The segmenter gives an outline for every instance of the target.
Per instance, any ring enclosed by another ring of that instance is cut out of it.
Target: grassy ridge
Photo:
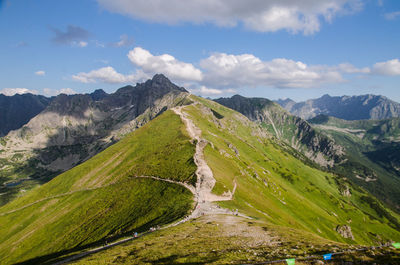
[[[0,258],[5,264],[18,262],[92,243],[107,237],[158,224],[168,223],[186,214],[191,207],[192,194],[182,186],[149,179],[137,179],[133,176],[149,175],[181,181],[193,182],[196,167],[193,161],[194,145],[190,143],[184,125],[178,116],[171,111],[167,111],[152,122],[129,135],[121,141],[82,164],[62,174],[40,187],[0,208]]]
[[[392,220],[399,220],[399,216],[380,204],[378,211],[369,203],[365,201],[365,196],[371,197],[360,188],[353,186],[344,179],[308,166],[292,156],[286,146],[279,145],[266,136],[262,129],[239,114],[216,103],[200,98],[196,99],[202,103],[185,108],[196,124],[203,131],[203,137],[213,144],[205,148],[205,157],[211,168],[217,181],[215,192],[220,193],[232,189],[233,183],[237,182],[237,189],[233,201],[220,203],[224,206],[233,209],[237,208],[250,215],[277,225],[287,226],[314,233],[320,236],[340,242],[371,244],[381,240],[400,240],[399,226]],[[334,230],[339,225],[347,225],[351,226],[355,240],[345,239]],[[225,118],[219,119],[206,108],[213,109]],[[350,197],[344,196],[343,191],[348,187],[351,193]],[[386,213],[390,220],[380,213],[382,209]],[[239,152],[238,156],[233,147]]]

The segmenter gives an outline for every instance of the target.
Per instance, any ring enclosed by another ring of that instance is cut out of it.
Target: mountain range
[[[307,121],[291,114],[269,99],[236,96],[211,100],[195,96],[160,74],[143,83],[121,88],[111,95],[100,90],[84,95],[58,95],[46,107],[21,127],[0,138],[0,199],[0,260],[5,264],[55,264],[73,260],[78,264],[118,263],[169,264],[187,263],[198,264],[256,263],[293,258],[321,257],[325,253],[340,252],[333,262],[374,262],[380,264],[395,264],[399,251],[386,247],[374,248],[371,253],[366,247],[400,241],[399,186],[399,168],[398,145],[400,134],[399,119],[348,121],[321,115]],[[364,249],[362,255],[353,254],[360,248]],[[139,232],[139,239],[131,236]]]
[[[386,119],[400,116],[400,104],[389,99],[383,96],[367,94],[369,95],[353,96],[343,96],[339,97],[337,96],[333,97],[326,95],[316,99],[312,99],[301,102],[296,102],[290,99],[278,100],[276,102],[292,114],[307,120],[321,114],[331,116],[342,119],[347,120],[378,119]]]
[[[8,194],[7,199],[3,196],[1,201],[4,203],[15,196],[22,190],[26,190],[38,184],[46,182],[54,176],[79,164],[106,148],[120,139],[126,134],[138,128],[170,107],[178,104],[185,99],[186,90],[173,84],[162,75],[155,75],[153,79],[135,86],[126,86],[119,89],[114,94],[107,94],[103,91],[98,90],[91,94],[66,95],[62,94],[56,97],[38,114],[20,128],[10,132],[0,140],[0,179],[6,186],[2,188],[0,192]],[[23,181],[25,185],[14,185]]]

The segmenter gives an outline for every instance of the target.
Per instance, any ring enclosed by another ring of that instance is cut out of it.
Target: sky
[[[298,101],[319,97],[325,94],[333,96],[373,94],[385,96],[400,103],[400,0],[167,0],[0,0],[0,93],[11,95],[18,93],[31,93],[52,96],[59,94],[90,93],[99,88],[111,93],[123,86],[144,81],[161,72],[175,83],[198,95],[214,98],[231,96],[235,94],[251,97],[263,97],[271,99],[288,98]]]

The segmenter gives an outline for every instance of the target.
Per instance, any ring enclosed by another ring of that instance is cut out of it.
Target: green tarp
[[[295,259],[286,259],[287,264],[290,265],[294,265],[295,263]]]
[[[399,247],[400,249],[400,243],[392,243],[393,246],[398,249]]]

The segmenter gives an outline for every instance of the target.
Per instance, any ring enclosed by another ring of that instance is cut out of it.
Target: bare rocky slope
[[[400,104],[389,99],[383,96],[367,94],[368,95],[333,97],[326,95],[316,99],[312,99],[302,102],[297,103],[289,99],[275,101],[292,114],[305,119],[310,119],[322,114],[327,115],[346,120],[377,119],[386,119],[400,116]]]
[[[135,86],[126,86],[119,89],[114,94],[107,94],[103,91],[98,90],[91,94],[66,95],[62,94],[53,99],[49,105],[39,114],[18,130],[12,131],[0,140],[0,184],[5,184],[0,189],[0,193],[6,193],[7,199],[2,200],[3,203],[22,190],[30,188],[29,183],[34,184],[46,182],[54,176],[81,163],[117,141],[130,132],[140,127],[167,109],[180,104],[188,94],[186,90],[173,84],[164,75],[155,75],[152,79]],[[25,182],[25,187],[20,183]]]
[[[39,95],[27,94],[17,94],[13,96],[6,96],[0,93],[0,137],[7,135],[9,131],[18,129],[28,122],[32,118],[38,114],[46,108],[50,103],[53,98],[49,98],[44,96]]]

